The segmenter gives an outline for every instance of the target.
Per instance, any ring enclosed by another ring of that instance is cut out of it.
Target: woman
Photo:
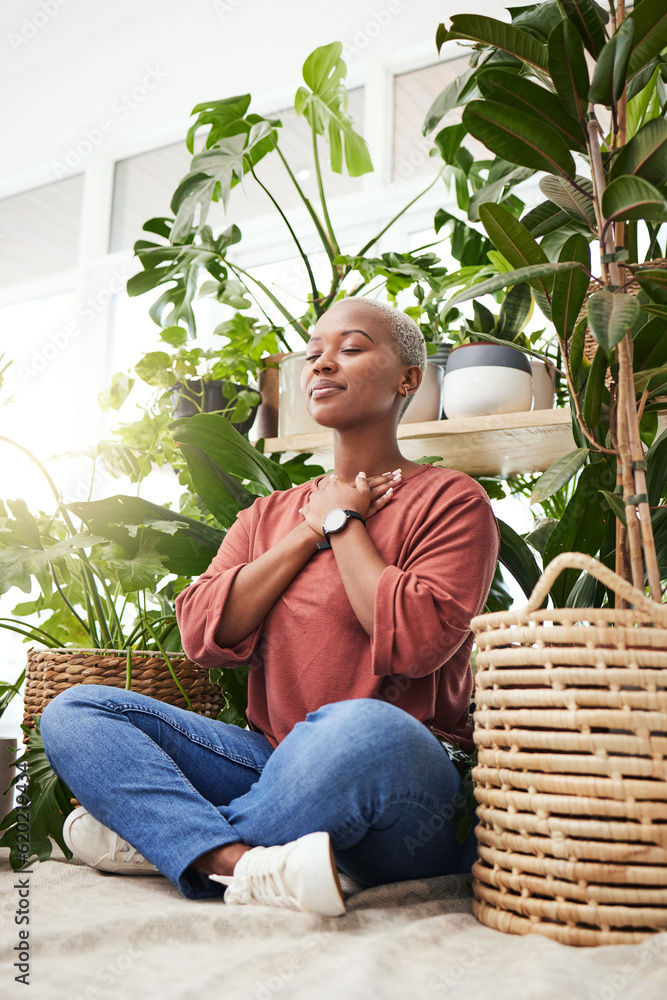
[[[203,668],[249,663],[248,730],[217,722],[131,692],[91,684],[64,691],[44,710],[41,728],[49,761],[83,805],[66,819],[64,838],[77,857],[104,870],[162,872],[190,899],[224,894],[226,904],[266,903],[337,916],[345,911],[338,870],[365,886],[469,870],[477,848],[473,830],[461,846],[452,823],[463,778],[438,739],[473,749],[468,711],[472,688],[470,619],[483,609],[497,561],[499,536],[488,498],[480,485],[462,473],[406,460],[399,451],[396,434],[399,418],[420,384],[426,361],[423,335],[408,316],[380,303],[348,299],[338,303],[320,318],[309,341],[302,385],[311,416],[334,433],[334,473],[258,500],[239,514],[207,572],[178,596],[176,608],[185,652]]]

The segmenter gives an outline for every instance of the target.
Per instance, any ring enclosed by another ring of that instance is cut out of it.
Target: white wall
[[[250,91],[267,110],[291,104],[303,60],[313,48],[337,39],[345,43],[350,82],[358,84],[381,65],[405,62],[407,68],[424,61],[436,61],[435,34],[438,23],[459,9],[487,13],[506,19],[506,13],[487,0],[463,0],[451,7],[440,0],[342,0],[333,3],[305,0],[127,0],[4,0],[0,10],[0,84],[3,90],[2,115],[3,142],[0,147],[0,196],[53,179],[52,162],[62,160],[68,145],[77,143],[86,130],[95,129],[102,118],[112,119],[114,127],[102,141],[104,155],[118,158],[182,138],[193,106],[201,101]],[[139,86],[152,69],[160,79],[143,99],[130,108],[123,97]]]

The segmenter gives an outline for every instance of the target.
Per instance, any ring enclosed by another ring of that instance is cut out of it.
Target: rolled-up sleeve
[[[220,647],[215,638],[230,590],[239,571],[252,560],[250,548],[250,527],[251,509],[242,511],[228,531],[217,553],[206,572],[177,596],[175,603],[177,620],[185,653],[196,664],[205,669],[224,667],[233,668],[239,664],[249,662],[257,648],[263,631],[263,622],[241,642],[232,647]]]
[[[373,675],[401,674],[411,677],[423,677],[435,671],[453,656],[469,635],[471,619],[483,610],[494,574],[499,552],[499,533],[489,500],[476,495],[426,517],[413,539],[401,566],[388,565],[379,577],[374,606],[374,633],[371,642]]]

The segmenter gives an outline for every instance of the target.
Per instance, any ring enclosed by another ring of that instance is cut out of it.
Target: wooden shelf
[[[399,424],[398,437],[402,453],[411,461],[427,456],[440,456],[446,466],[476,476],[527,474],[545,471],[556,461],[576,447],[572,436],[570,409],[564,408],[418,423]],[[328,469],[333,467],[333,431],[326,431],[266,439],[265,448],[266,453],[285,452],[293,454],[313,452],[312,460]]]

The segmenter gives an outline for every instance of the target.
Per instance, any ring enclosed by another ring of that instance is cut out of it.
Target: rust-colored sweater
[[[185,653],[203,669],[250,664],[247,713],[251,729],[262,732],[275,748],[297,723],[324,704],[348,699],[376,697],[390,701],[468,752],[474,747],[468,709],[472,692],[470,619],[483,610],[498,558],[499,534],[488,497],[482,487],[465,474],[426,464],[404,477],[387,506],[366,520],[366,530],[387,566],[379,578],[375,601],[373,640],[366,633],[349,604],[331,549],[318,550],[278,599],[261,625],[233,648],[222,648],[214,641],[226,597],[239,570],[274,545],[303,519],[299,512],[318,480],[258,498],[251,507],[240,512],[207,571],[176,598],[176,609]]]

